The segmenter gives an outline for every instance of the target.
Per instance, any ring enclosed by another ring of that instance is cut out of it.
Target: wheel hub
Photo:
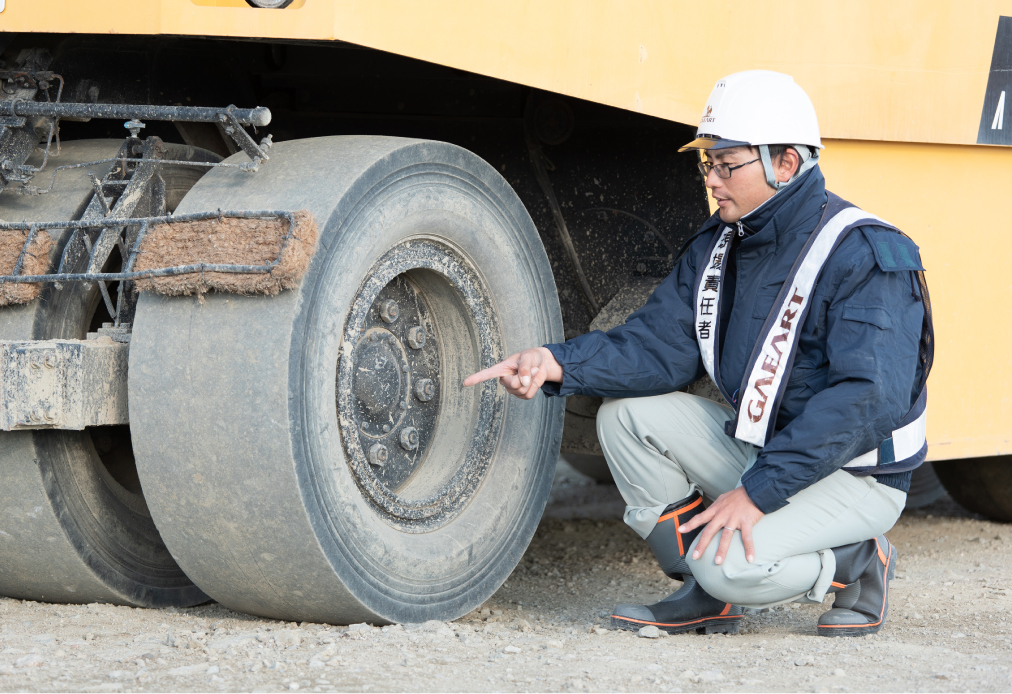
[[[391,248],[370,271],[354,300],[345,323],[342,355],[338,360],[336,392],[337,419],[347,463],[362,492],[385,520],[409,532],[425,532],[455,517],[481,483],[496,447],[505,405],[493,382],[470,389],[455,387],[444,393],[444,382],[457,384],[469,374],[502,359],[502,340],[495,311],[479,274],[454,248],[431,238],[416,238]]]
[[[416,290],[405,276],[399,275],[382,289],[372,304],[361,327],[362,335],[354,350],[352,363],[354,403],[351,413],[362,449],[370,452],[367,456],[372,475],[389,490],[396,491],[413,474],[426,452],[433,435],[440,403],[436,383],[439,379],[439,354],[437,341],[423,337],[434,332],[427,308]]]

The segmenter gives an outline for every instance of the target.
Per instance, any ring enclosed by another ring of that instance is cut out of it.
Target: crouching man
[[[611,622],[627,630],[653,624],[671,633],[694,631],[737,633],[743,606],[759,608],[787,602],[821,603],[828,592],[836,592],[834,607],[818,619],[819,635],[854,636],[877,632],[884,624],[897,553],[885,536],[902,512],[912,472],[925,458],[926,381],[933,357],[930,306],[917,246],[890,224],[827,192],[818,161],[821,143],[815,111],[806,93],[788,76],[763,70],[732,74],[717,83],[705,107],[695,139],[679,150],[700,150],[700,170],[719,208],[690,241],[672,272],[639,311],[609,333],[595,331],[565,342],[527,349],[465,380],[465,386],[495,377],[515,396],[584,394],[608,398],[598,414],[598,437],[626,505],[624,521],[646,540],[666,574],[683,582],[678,590],[657,604],[615,606]],[[678,391],[708,373],[730,407]]]

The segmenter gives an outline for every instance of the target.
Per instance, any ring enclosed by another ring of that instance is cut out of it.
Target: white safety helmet
[[[794,147],[802,158],[802,163],[792,181],[815,165],[822,145],[816,113],[809,97],[790,75],[764,70],[752,70],[732,74],[717,82],[706,104],[697,131],[696,139],[680,148],[679,153],[690,149],[712,150],[743,146],[758,146],[768,183],[777,190],[787,184],[776,181],[767,145],[786,145]]]

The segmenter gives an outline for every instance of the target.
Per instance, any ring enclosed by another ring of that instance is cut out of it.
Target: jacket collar
[[[752,236],[770,227],[777,237],[794,228],[793,220],[799,222],[817,213],[827,201],[824,177],[819,166],[816,165],[791,184],[777,193],[742,219],[742,225],[747,235]],[[728,225],[721,220],[718,211],[711,215],[691,239],[706,233],[712,233]],[[729,226],[736,228],[736,223]]]
[[[825,180],[819,167],[815,166],[790,185],[782,189],[757,208],[741,218],[741,226],[749,236],[760,234],[767,236],[766,232],[771,230],[776,237],[793,230],[797,230],[795,222],[801,222],[816,212],[826,202]]]

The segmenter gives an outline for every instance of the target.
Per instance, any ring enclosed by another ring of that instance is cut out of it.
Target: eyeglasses
[[[755,162],[760,161],[760,157],[750,161],[736,165],[730,165],[722,163],[717,164],[707,161],[699,161],[698,167],[705,180],[711,170],[714,170],[719,178],[724,179],[729,179],[733,171]]]

